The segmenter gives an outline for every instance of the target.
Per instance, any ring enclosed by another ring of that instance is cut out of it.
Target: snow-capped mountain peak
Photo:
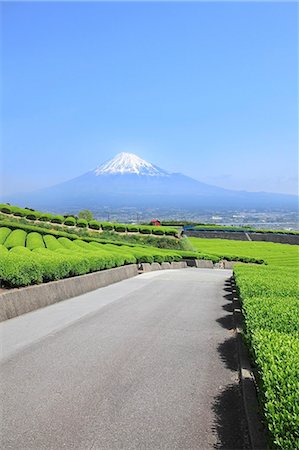
[[[94,172],[97,176],[102,175],[115,174],[133,174],[151,176],[169,176],[169,174],[165,171],[144,160],[138,156],[132,153],[123,152],[118,154],[112,159],[108,161],[96,168]]]

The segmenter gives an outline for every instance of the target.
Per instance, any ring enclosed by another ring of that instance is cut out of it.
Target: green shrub
[[[76,239],[78,240],[73,241],[71,247],[73,249],[77,247],[77,251],[79,249],[84,251],[88,251],[89,252],[93,250],[96,251],[95,247],[90,247],[89,243],[86,242],[80,239]],[[101,246],[103,245],[99,244],[100,247],[103,247]]]
[[[85,219],[78,219],[77,222],[77,226],[82,228],[86,228],[88,225],[88,221]]]
[[[152,231],[152,234],[157,235],[163,235],[165,234],[163,230],[163,229],[157,227],[155,230],[155,227]]]
[[[274,295],[282,298],[287,297],[293,297],[298,295],[297,269],[288,269],[287,273],[283,270],[265,266],[250,267],[250,272],[247,272],[248,267],[244,266],[239,266],[234,271],[236,282],[238,287],[238,291],[242,299],[250,297],[271,297]]]
[[[26,247],[27,247],[31,250],[38,248],[44,248],[45,246],[43,239],[43,238],[39,233],[35,232],[32,232],[27,234]]]
[[[8,236],[4,243],[5,246],[9,249],[16,246],[25,246],[26,238],[27,233],[23,230],[19,229],[15,230],[13,230]]]
[[[52,223],[62,224],[64,220],[63,216],[62,216],[56,215],[58,216],[54,216],[51,220]]]
[[[59,239],[58,237],[58,242],[66,249],[70,250],[74,250],[76,251],[77,249],[73,241],[69,239],[64,237],[60,237]]]
[[[267,330],[260,330],[253,333],[252,339],[261,387],[262,399],[264,406],[264,411],[272,441],[271,449],[274,447],[283,450],[293,450],[298,448],[299,438],[299,332],[294,335]]]
[[[8,253],[8,250],[4,245],[0,244],[0,257],[1,257]]]
[[[76,219],[73,217],[68,217],[64,220],[64,224],[68,226],[75,226],[76,224]]]
[[[51,235],[45,235],[43,238],[47,249],[54,251],[57,250],[62,249],[64,248],[57,238]]]
[[[88,227],[95,230],[99,230],[101,226],[99,222],[95,220],[91,220],[89,223]]]
[[[18,253],[8,252],[4,257],[0,259],[0,278],[2,286],[12,287],[16,287],[25,286],[42,282],[42,270],[40,264],[30,255],[23,254],[21,258]]]
[[[122,224],[115,224],[114,226],[114,230],[117,232],[126,232],[126,226]]]
[[[139,230],[140,233],[143,234],[151,234],[152,230],[152,227],[140,227]]]
[[[11,229],[6,227],[1,227],[0,230],[0,244],[4,244],[4,243],[11,232]]]
[[[108,222],[102,222],[101,224],[101,228],[106,231],[108,231],[113,230],[113,224],[112,224]]]
[[[13,247],[8,251],[11,253],[22,255],[31,255],[31,250],[30,252],[29,248],[21,246],[15,246],[17,247]]]
[[[130,232],[139,232],[139,227],[134,225],[127,225],[127,231]]]
[[[60,255],[66,255],[68,260],[69,261],[71,265],[70,276],[76,276],[85,274],[89,272],[90,270],[90,265],[86,256],[81,255],[74,252],[71,252],[66,248],[62,249],[59,249],[54,252]]]
[[[25,217],[27,215],[28,211],[24,209],[16,207],[15,206],[12,210],[13,215],[17,217]]]
[[[52,214],[48,213],[43,213],[45,214],[41,214],[41,217],[40,215],[39,220],[44,222],[48,222],[53,221],[51,220],[55,217]]]
[[[165,231],[165,235],[169,236],[173,236],[176,237],[178,233],[177,230],[173,229],[166,229]]]
[[[298,284],[298,261],[289,267],[285,267],[281,258],[277,265],[273,263],[269,266],[235,266],[234,275],[245,318],[245,337],[255,358],[255,363],[258,370],[258,378],[264,413],[271,437],[271,448],[288,449],[295,449],[299,436],[297,431],[299,427],[299,383],[299,307]],[[294,251],[289,249],[290,254]]]
[[[247,338],[251,340],[252,335],[256,330],[261,329],[286,333],[293,333],[299,331],[299,302],[297,297],[280,297],[274,296],[272,297],[263,297],[259,298],[251,297],[245,299],[242,304],[245,319],[247,334]]]
[[[59,255],[58,253],[48,250],[44,248],[36,248],[33,252],[34,256],[37,257],[42,269],[43,282],[53,281],[61,279],[68,277],[71,273],[72,265],[69,261],[67,255]]]
[[[12,209],[10,205],[2,204],[0,206],[0,211],[6,214],[10,214],[12,213]]]
[[[30,211],[26,216],[27,219],[32,220],[37,220],[40,216],[40,214],[34,211]]]

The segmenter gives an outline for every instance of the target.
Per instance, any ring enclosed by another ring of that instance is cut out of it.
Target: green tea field
[[[234,269],[234,275],[245,321],[245,340],[249,346],[256,371],[257,380],[259,385],[259,393],[265,419],[268,429],[271,448],[287,449],[291,450],[299,448],[299,293],[298,287],[299,275],[299,250],[298,246],[269,243],[254,242],[229,241],[214,239],[207,239],[189,238],[195,250],[212,253],[218,256],[224,255],[231,255],[254,256],[263,259],[267,265],[258,266],[250,265],[237,265]]]

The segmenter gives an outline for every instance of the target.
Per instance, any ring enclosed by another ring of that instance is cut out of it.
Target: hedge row
[[[112,235],[104,233],[92,237],[83,231],[76,231],[72,229],[68,232],[61,230],[55,230],[49,226],[45,227],[34,224],[24,224],[11,220],[0,220],[0,227],[5,227],[11,229],[22,229],[28,232],[35,231],[43,235],[49,234],[58,237],[67,237],[74,240],[80,238],[88,242],[93,241],[104,243],[112,243],[116,245],[122,245],[125,241],[127,246],[143,245],[152,247],[169,248],[178,249],[183,247],[181,240],[171,239],[165,236],[158,239],[151,235],[131,235],[127,234],[123,235],[119,235],[116,233]]]
[[[0,244],[5,242],[5,238],[11,232],[10,228],[14,228],[21,227],[24,231],[36,233],[43,235],[44,239],[45,245],[52,250],[56,250],[57,248],[61,248],[61,246],[55,237],[62,237],[74,240],[81,239],[87,242],[98,242],[105,245],[110,244],[121,246],[123,246],[125,242],[117,242],[104,239],[84,237],[79,237],[74,234],[66,233],[62,231],[57,231],[49,230],[33,225],[32,226],[28,225],[15,224],[5,221],[0,224],[9,226],[3,227],[0,226]],[[263,259],[257,259],[252,257],[238,256],[222,254],[218,255],[212,254],[208,251],[191,252],[189,251],[175,249],[171,249],[171,252],[179,255],[185,259],[208,259],[217,262],[221,259],[232,260],[237,260],[243,262],[263,263]],[[149,247],[145,245],[140,246],[140,240],[137,244],[127,243],[125,245],[130,248],[137,247],[156,249],[156,247]],[[170,249],[159,248],[159,251],[164,251],[168,252]],[[39,247],[43,247],[42,240],[39,240],[40,243]],[[34,248],[39,244],[34,244],[36,245],[30,248]]]
[[[77,219],[73,216],[67,217],[60,215],[55,215],[48,213],[44,213],[37,211],[4,204],[0,204],[0,211],[6,214],[12,214],[16,216],[23,217],[29,220],[48,222],[56,224],[63,224],[67,226],[76,226],[82,228],[88,228],[96,230],[124,232],[138,232],[142,234],[148,234],[172,236],[177,236],[177,231],[175,228],[165,227],[130,225],[106,222],[99,222],[95,220],[88,221],[84,219]]]
[[[118,266],[125,264],[148,262],[148,263],[159,262],[157,263],[178,261],[184,258],[195,258],[219,260],[215,255],[202,254],[195,252],[166,249],[136,245],[127,245],[109,242],[99,242],[94,239],[81,239],[73,235],[71,240],[66,233],[49,234],[39,233],[39,227],[25,226],[26,229],[16,229],[12,230],[8,227],[0,227],[0,235],[4,244],[0,246],[1,261],[0,270],[0,277],[2,285],[9,287],[15,287],[44,282]]]
[[[91,272],[119,266],[125,263],[124,258],[120,255],[98,252],[96,254],[79,252],[74,252],[73,254],[66,250],[51,251],[47,249],[38,249],[31,251],[23,247],[15,247],[14,249],[1,255],[0,266],[0,277],[2,285],[9,287],[16,287],[23,286],[56,280],[63,278],[85,274]]]
[[[257,376],[260,387],[260,396],[270,435],[270,447],[286,450],[292,450],[298,448],[299,436],[299,313],[298,266],[292,267],[278,267],[274,266],[254,267],[236,266],[233,270],[245,320],[245,336],[253,354],[257,369]]]

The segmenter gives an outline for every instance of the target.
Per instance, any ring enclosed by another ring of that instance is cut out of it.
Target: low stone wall
[[[102,287],[115,283],[134,276],[138,275],[138,269],[136,264],[115,268],[101,271],[85,275],[74,277],[52,282],[21,288],[9,290],[0,294],[0,321],[3,321],[54,303],[71,298]]]
[[[173,263],[165,262],[160,264],[158,263],[151,263],[153,264],[145,263],[141,263],[140,268],[141,272],[149,272],[158,270],[173,269],[179,269],[186,268],[188,264],[184,261],[180,261],[178,262],[171,262]]]
[[[177,262],[172,262],[170,265],[172,270],[173,269],[179,269],[186,268],[187,266],[186,262],[184,261],[181,261]]]
[[[213,231],[202,231],[190,230],[183,233],[189,237],[194,237],[210,239],[216,238],[221,239],[235,240],[248,241],[247,234],[251,241],[259,241],[279,243],[295,245],[299,245],[299,235],[284,234],[274,233],[260,233],[247,231],[245,234],[245,232]]]
[[[299,235],[284,234],[266,233],[256,233],[250,232],[252,233],[248,233],[252,241],[257,241],[270,242],[286,244],[295,245],[299,245]]]
[[[195,267],[200,268],[214,268],[214,266],[213,261],[209,260],[195,260]]]

